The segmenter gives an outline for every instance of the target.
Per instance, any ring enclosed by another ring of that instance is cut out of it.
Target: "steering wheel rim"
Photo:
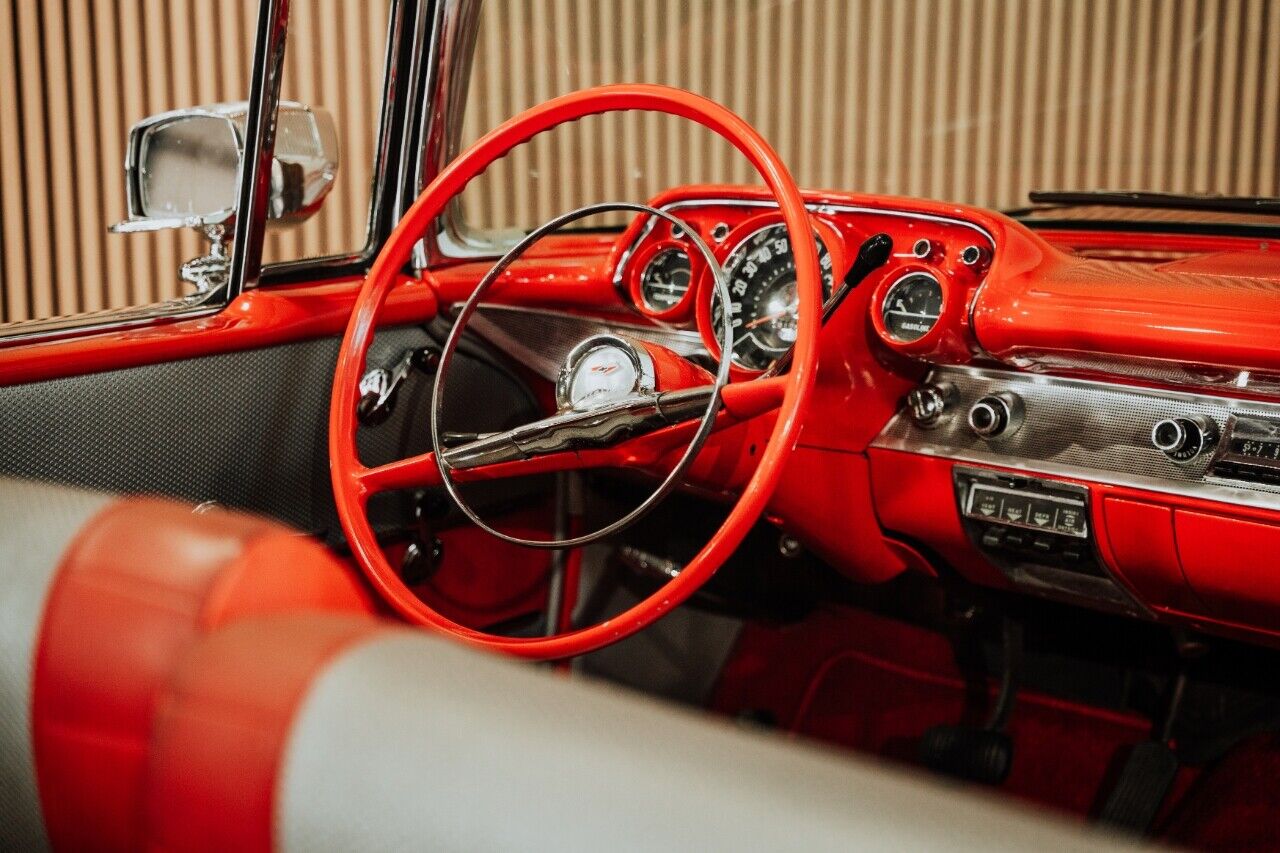
[[[674,88],[648,84],[620,84],[592,88],[566,94],[529,109],[486,134],[441,171],[407,211],[376,258],[359,293],[341,345],[331,400],[329,446],[331,476],[339,517],[354,558],[374,588],[401,617],[411,623],[445,632],[468,644],[529,659],[560,659],[592,651],[636,633],[687,599],[712,576],[739,545],[767,505],[798,436],[816,374],[821,305],[821,281],[816,246],[808,238],[810,223],[800,191],[776,152],[755,129],[731,111],[707,98]],[[515,147],[556,126],[591,115],[626,110],[652,111],[677,116],[699,123],[735,146],[750,162],[774,196],[789,232],[799,292],[796,342],[777,417],[754,472],[721,527],[678,575],[646,598],[611,619],[572,631],[539,638],[505,638],[459,624],[428,607],[405,585],[380,548],[366,514],[368,500],[373,494],[371,470],[360,463],[356,449],[358,387],[380,310],[418,240],[445,207],[474,178]]]

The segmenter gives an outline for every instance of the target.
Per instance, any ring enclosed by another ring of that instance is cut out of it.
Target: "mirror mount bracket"
[[[227,250],[228,244],[226,226],[222,223],[204,225],[199,229],[210,242],[208,254],[186,261],[180,269],[180,276],[182,280],[194,286],[196,296],[206,296],[227,287],[230,279],[230,256]]]

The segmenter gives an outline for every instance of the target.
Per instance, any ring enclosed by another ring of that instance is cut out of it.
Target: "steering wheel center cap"
[[[588,411],[619,402],[630,397],[652,394],[655,389],[655,371],[652,358],[644,347],[617,335],[603,334],[590,337],[578,344],[568,355],[559,375],[556,388],[557,403],[561,411]]]

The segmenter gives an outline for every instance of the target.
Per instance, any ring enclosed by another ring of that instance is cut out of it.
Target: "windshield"
[[[803,187],[926,197],[1003,210],[1026,207],[1033,190],[1086,191],[1106,189],[1272,196],[1280,193],[1280,3],[1125,0],[848,0],[589,0],[483,0],[459,143],[463,146],[516,112],[567,91],[602,83],[640,81],[676,85],[720,101],[752,123],[775,146]],[[700,127],[667,116],[624,114],[592,118],[545,134],[493,167],[463,195],[460,211],[469,232],[529,228],[571,207],[603,200],[644,200],[669,187],[692,183],[757,183],[742,157]],[[1219,222],[1224,214],[1178,209],[1179,222]],[[1054,205],[1054,221],[1072,216],[1070,206]],[[1140,216],[1130,208],[1114,218]]]

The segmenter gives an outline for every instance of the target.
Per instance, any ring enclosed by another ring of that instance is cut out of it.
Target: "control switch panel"
[[[1149,615],[1112,576],[1097,556],[1089,512],[1089,491],[1075,484],[1029,476],[1007,475],[992,470],[957,467],[953,470],[958,506],[969,539],[1020,589],[1047,597],[1138,616]]]

